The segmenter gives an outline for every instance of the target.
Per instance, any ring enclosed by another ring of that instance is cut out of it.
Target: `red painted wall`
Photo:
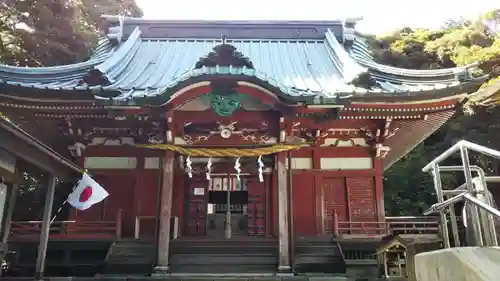
[[[294,230],[297,236],[310,236],[316,234],[316,224],[315,201],[316,193],[314,183],[314,175],[310,173],[304,173],[300,175],[294,175],[292,178],[292,200],[293,208],[292,206],[294,223],[293,224]]]
[[[339,221],[366,222],[373,222],[378,220],[377,215],[377,207],[375,193],[375,177],[370,175],[370,171],[332,171],[303,172],[293,176],[293,191],[292,196],[294,227],[296,235],[303,236],[321,235],[323,231],[332,232],[332,218],[335,210]]]
[[[381,173],[375,164],[375,169],[359,171],[346,170],[342,171],[319,171],[319,157],[367,157],[370,152],[367,148],[307,148],[292,153],[294,157],[312,157],[314,170],[294,170],[292,181],[293,226],[297,236],[322,235],[324,231],[331,232],[331,219],[334,209],[341,221],[373,221],[380,220],[380,209],[383,204],[380,199],[382,193],[381,180]],[[158,186],[161,182],[162,169],[144,170],[144,157],[161,157],[161,152],[135,149],[128,147],[91,147],[87,152],[86,156],[106,156],[137,157],[137,168],[133,170],[113,170],[109,169],[90,171],[91,175],[111,194],[105,201],[85,211],[80,212],[74,211],[71,219],[78,221],[88,221],[115,220],[118,209],[123,209],[123,234],[129,237],[133,235],[136,216],[156,216]],[[187,185],[185,172],[177,167],[174,177],[174,183],[172,215],[178,217],[181,233],[185,224],[186,208],[186,189]],[[266,224],[267,234],[276,236],[278,232],[277,187],[277,178],[275,173],[266,176],[267,188],[266,203],[267,215]],[[141,222],[141,237],[152,237],[154,232],[155,220],[149,219]]]
[[[353,147],[337,148],[327,147],[323,148],[309,148],[294,152],[293,157],[313,157],[313,170],[294,170],[292,182],[293,191],[292,196],[294,227],[296,235],[300,236],[313,235],[321,235],[332,231],[332,220],[334,209],[337,214],[339,221],[366,222],[382,221],[384,217],[383,212],[383,201],[381,181],[382,172],[378,170],[378,166],[374,164],[374,169],[364,170],[342,170],[336,171],[320,170],[319,163],[319,157],[371,157],[372,153],[369,148]]]
[[[143,216],[150,217],[156,215],[157,197],[158,186],[161,181],[161,169],[144,169],[144,161],[145,157],[161,157],[157,151],[140,149],[136,149],[129,147],[89,147],[86,151],[85,157],[137,157],[137,169],[110,169],[90,170],[89,174],[108,191],[109,195],[103,202],[99,203],[84,211],[79,211],[74,208],[69,220],[82,221],[116,221],[117,214],[119,209],[123,210],[122,223],[122,235],[125,237],[133,237],[135,228],[135,222],[136,216]],[[149,218],[141,221],[141,238],[153,237],[155,227],[155,223],[154,219]],[[83,156],[80,162],[83,167]]]

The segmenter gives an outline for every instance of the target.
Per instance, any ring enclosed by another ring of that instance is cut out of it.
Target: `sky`
[[[153,19],[222,20],[332,20],[350,17],[364,17],[355,28],[361,32],[376,34],[384,33],[403,26],[430,28],[439,28],[445,20],[452,18],[458,18],[462,16],[468,18],[476,16],[484,12],[500,7],[499,0],[419,0],[415,1],[389,0],[346,0],[342,1],[326,0],[260,0],[242,1],[216,0],[212,1],[202,0],[179,0],[175,1],[161,0],[136,0],[137,4],[142,8],[145,18]]]

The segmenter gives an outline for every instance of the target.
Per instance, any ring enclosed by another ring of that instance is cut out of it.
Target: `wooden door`
[[[334,210],[336,213],[339,221],[344,222],[348,220],[346,198],[346,187],[344,178],[323,178],[324,204],[324,209],[326,221],[325,223],[327,231],[332,231],[332,221]],[[345,223],[339,226],[342,227],[346,227]]]
[[[266,232],[265,229],[266,219],[266,191],[265,193],[266,187],[266,181],[262,182],[259,181],[258,178],[253,177],[249,177],[246,181],[247,181],[248,199],[247,211],[248,217],[248,235],[253,236],[264,236]]]
[[[187,185],[186,192],[187,190],[186,198],[188,198],[186,220],[185,229],[184,233],[188,236],[206,236],[206,219],[207,215],[208,193],[208,182],[205,178],[199,177],[194,177],[190,179],[186,177],[185,184]]]
[[[347,178],[348,195],[350,216],[353,222],[372,222],[377,221],[377,216],[375,200],[375,190],[374,181],[373,177],[363,177],[359,178]]]
[[[296,236],[312,236],[316,234],[315,198],[314,187],[314,175],[303,173],[302,174],[294,175],[292,181],[292,198],[293,222],[293,226]]]
[[[133,237],[135,225],[134,194],[134,189],[136,182],[135,174],[128,171],[117,171],[107,176],[107,187],[104,187],[110,195],[104,201],[105,206],[104,221],[116,221],[118,210],[122,209],[122,235],[128,237]]]
[[[154,170],[143,170],[137,173],[137,183],[135,187],[135,194],[134,196],[136,204],[136,211],[135,215],[139,218],[140,221],[138,230],[140,239],[154,239],[156,231],[156,218],[158,199],[158,193],[159,185],[161,183],[162,170]],[[173,210],[171,215],[174,215]]]

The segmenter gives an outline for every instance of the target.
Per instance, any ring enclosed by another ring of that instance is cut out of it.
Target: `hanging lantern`
[[[257,161],[258,167],[258,171],[259,181],[262,182],[264,181],[263,174],[263,172],[264,164],[262,160],[262,156],[259,156]]]
[[[193,169],[192,168],[192,162],[189,156],[186,159],[186,164],[188,176],[190,178],[192,178],[193,174],[192,173]]]
[[[211,174],[210,176],[212,163],[211,160],[211,158],[209,157],[206,168],[206,179],[209,180],[211,179]]]
[[[236,172],[236,177],[238,181],[239,183],[240,181],[240,177],[241,171],[240,166],[241,168],[240,159],[239,157],[238,157],[235,162],[234,169],[235,169],[237,173]]]

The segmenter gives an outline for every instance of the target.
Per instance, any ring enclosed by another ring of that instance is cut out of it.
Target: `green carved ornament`
[[[243,94],[234,93],[223,95],[219,94],[215,94],[211,92],[205,95],[207,102],[210,103],[212,110],[219,116],[231,116],[235,111],[241,107],[241,103],[247,96]]]

